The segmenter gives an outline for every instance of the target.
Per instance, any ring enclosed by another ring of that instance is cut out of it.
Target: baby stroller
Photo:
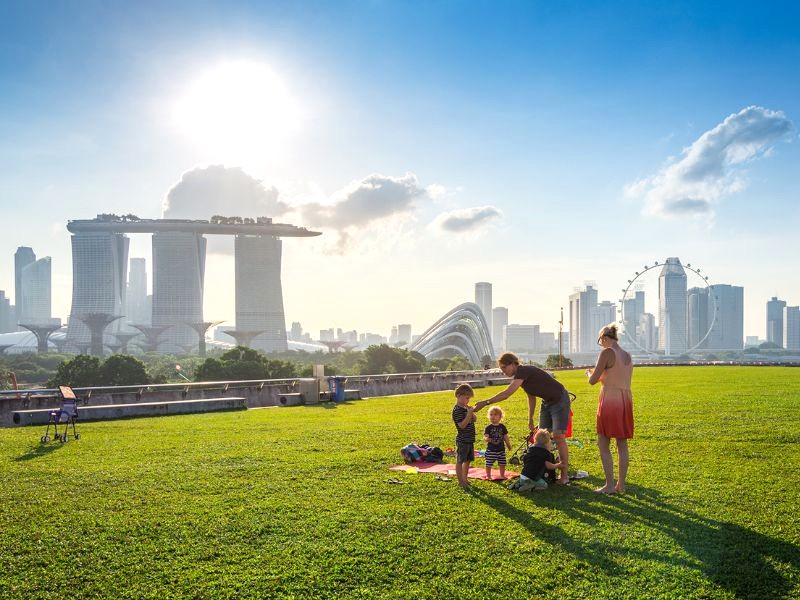
[[[50,441],[49,431],[51,424],[54,429],[54,439],[65,443],[68,439],[68,428],[71,423],[73,431],[73,436],[76,440],[80,439],[80,434],[76,432],[75,422],[78,417],[77,398],[70,386],[59,386],[59,391],[62,398],[62,408],[50,411],[48,424],[46,432],[41,438],[41,443],[46,443]],[[59,424],[65,425],[61,434],[58,429]]]

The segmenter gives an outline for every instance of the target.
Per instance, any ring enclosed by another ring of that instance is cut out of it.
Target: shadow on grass
[[[61,442],[58,441],[45,444],[44,443],[31,447],[26,453],[14,458],[14,461],[21,462],[30,460],[46,456],[59,449],[64,445]]]
[[[531,514],[512,505],[499,496],[477,489],[472,495],[500,513],[520,523],[538,538],[556,546],[560,546],[577,558],[598,567],[611,576],[624,575],[624,568],[616,559],[625,556],[634,556],[642,560],[697,570],[721,588],[741,598],[768,598],[787,597],[796,589],[800,567],[800,548],[794,544],[762,534],[737,524],[706,517],[669,501],[657,491],[631,485],[625,495],[603,496],[582,489],[574,496],[538,494],[530,498],[539,506],[557,510],[589,526],[610,522],[625,526],[638,524],[672,541],[690,556],[678,557],[667,548],[662,552],[648,548],[632,546],[618,547],[602,542],[587,543],[574,541],[562,528],[534,519]]]

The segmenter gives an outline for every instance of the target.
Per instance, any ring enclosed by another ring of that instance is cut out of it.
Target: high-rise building
[[[16,327],[16,323],[12,324],[12,316],[10,299],[6,297],[4,290],[0,290],[0,333],[7,333],[15,331]]]
[[[152,235],[153,291],[152,327],[169,327],[160,335],[159,352],[174,353],[180,352],[198,343],[198,334],[187,323],[203,322],[203,303],[204,273],[206,253],[206,239],[200,233],[176,231],[157,231]]]
[[[492,309],[492,341],[495,351],[498,352],[505,350],[504,343],[503,330],[506,325],[508,325],[508,309],[505,307],[496,307]]]
[[[657,347],[658,331],[656,324],[655,317],[653,314],[644,312],[640,315],[639,324],[640,339],[639,344],[646,352],[655,351]]]
[[[709,319],[713,317],[714,305],[711,301],[707,287],[693,287],[687,290],[688,347],[692,348],[704,349],[709,347],[709,342],[707,334],[710,335],[709,328],[710,323]]]
[[[622,318],[623,340],[628,340],[636,344],[641,345],[638,328],[640,317],[645,311],[645,295],[644,291],[635,291],[634,296],[630,298],[626,298],[622,305]]]
[[[277,237],[266,235],[237,235],[235,239],[236,279],[236,326],[238,330],[262,332],[253,339],[252,347],[267,352],[283,352],[288,350],[281,278],[282,241]]]
[[[492,284],[487,282],[479,282],[475,284],[475,302],[480,308],[490,332],[492,331]]]
[[[784,335],[785,349],[795,351],[800,351],[800,306],[785,306],[783,320],[784,328]]]
[[[79,318],[91,313],[115,316],[123,315],[124,300],[126,287],[129,240],[125,234],[102,231],[79,231],[74,233],[71,238],[73,267],[73,284],[71,309],[66,339],[67,345],[73,348],[89,343],[91,338],[89,327]],[[104,334],[110,334],[119,330],[119,322],[115,321],[104,330]]]
[[[583,353],[594,352],[598,328],[595,328],[592,319],[593,310],[597,305],[598,294],[592,283],[587,283],[585,289],[576,291],[569,298],[570,305],[569,318],[570,341],[569,352],[574,353]]]
[[[714,295],[714,301],[709,303],[707,319],[709,323],[713,322],[707,341],[706,347],[712,350],[733,350],[737,351],[743,349],[744,331],[743,327],[744,315],[744,300],[743,287],[726,284],[715,284],[710,286],[710,293]],[[716,306],[716,319],[712,312]]]
[[[14,258],[15,266],[15,290],[14,305],[16,308],[16,321],[14,329],[17,330],[16,323],[21,322],[21,311],[24,304],[24,291],[22,283],[22,273],[24,268],[36,261],[36,256],[32,248],[22,246],[17,248]]]
[[[397,327],[397,343],[403,344],[404,343],[410,345],[412,340],[412,326],[409,324],[399,324]]]
[[[594,341],[596,344],[597,334],[603,327],[616,321],[617,313],[617,308],[615,303],[608,301],[602,301],[593,308],[591,310],[591,331],[595,332],[593,335]]]
[[[292,322],[290,330],[288,333],[288,339],[294,341],[303,341],[303,330],[300,322]]]
[[[50,257],[46,257],[28,264],[22,269],[21,278],[21,284],[23,295],[21,309],[17,314],[19,323],[36,324],[48,324],[51,320],[51,274],[52,270]]]
[[[148,282],[145,258],[130,258],[125,311],[125,322],[130,323],[144,325],[151,325],[152,317],[150,300],[148,300]]]
[[[662,351],[667,355],[678,355],[684,353],[688,348],[687,313],[687,277],[679,259],[675,257],[669,257],[664,265],[659,276],[659,330],[658,349]]]
[[[505,326],[504,331],[504,347],[507,351],[516,352],[525,352],[530,353],[536,351],[539,333],[540,325],[528,325],[510,324]]]
[[[766,330],[767,338],[767,342],[773,343],[780,347],[784,347],[783,332],[784,328],[783,319],[786,302],[773,296],[767,303],[767,326]]]
[[[334,341],[334,331],[332,327],[328,329],[320,330],[319,337],[319,341]]]
[[[537,339],[536,350],[538,352],[549,352],[553,350],[557,350],[556,334],[553,332],[542,332],[540,331]]]

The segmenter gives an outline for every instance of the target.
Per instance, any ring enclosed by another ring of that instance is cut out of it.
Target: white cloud
[[[275,217],[285,213],[289,207],[278,199],[279,191],[274,187],[268,188],[238,167],[226,167],[219,164],[206,167],[198,168],[184,173],[180,181],[169,190],[163,205],[163,218],[208,219],[214,215],[250,217],[254,218],[260,216]]]
[[[664,217],[679,217],[683,216],[710,217],[714,215],[714,206],[724,197],[742,190],[748,184],[743,167],[749,161],[769,155],[773,144],[783,140],[788,140],[795,130],[793,124],[782,111],[774,111],[756,106],[750,106],[728,117],[712,129],[704,133],[690,146],[684,149],[680,157],[672,160],[656,174],[630,184],[624,189],[627,196],[644,200],[644,213]]]
[[[410,172],[401,177],[395,177],[378,174],[372,174],[360,180],[353,181],[344,188],[334,194],[330,204],[315,202],[308,203],[300,207],[304,223],[311,226],[335,228],[339,230],[362,227],[372,222],[401,214],[410,214],[415,208],[414,201],[425,194],[425,190],[419,187],[416,176]]]
[[[481,206],[444,212],[437,216],[431,224],[432,229],[441,233],[475,233],[483,230],[493,221],[502,217],[502,212],[494,206]]]

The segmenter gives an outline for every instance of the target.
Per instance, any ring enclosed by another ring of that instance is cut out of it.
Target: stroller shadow
[[[652,547],[616,547],[606,541],[577,542],[560,527],[537,520],[529,513],[511,504],[502,497],[507,495],[506,490],[475,490],[473,496],[501,514],[520,523],[535,537],[562,548],[577,558],[595,566],[611,576],[625,575],[626,570],[624,558],[633,556],[644,561],[699,571],[721,588],[738,597],[776,598],[789,596],[795,589],[800,563],[800,548],[792,543],[764,535],[741,525],[707,517],[664,499],[658,491],[630,485],[626,494],[609,497],[583,491],[566,498],[564,494],[538,494],[534,495],[537,506],[558,510],[589,527],[610,521],[621,526],[640,525],[654,530],[684,550],[686,555],[678,556],[670,552],[660,552]]]
[[[61,442],[56,441],[45,444],[40,444],[32,447],[25,453],[13,459],[16,462],[21,462],[43,457],[48,455],[60,449],[63,445]]]

